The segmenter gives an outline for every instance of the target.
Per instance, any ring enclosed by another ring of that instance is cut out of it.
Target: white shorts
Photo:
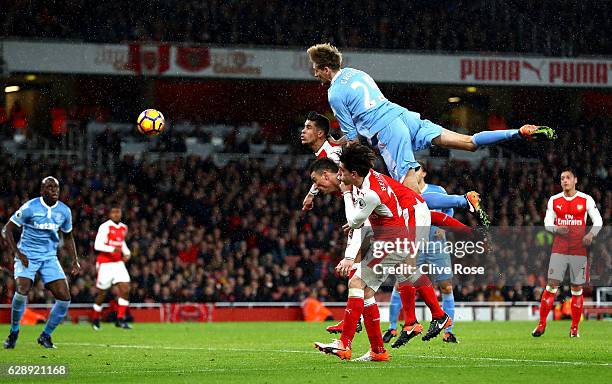
[[[569,255],[556,253],[552,253],[550,259],[548,275],[548,278],[563,282],[566,271],[569,267],[570,275],[570,283],[576,285],[583,285],[586,283],[587,271],[587,256]]]
[[[123,261],[117,261],[119,262],[96,263],[97,274],[96,287],[103,290],[109,289],[113,285],[124,282],[129,283],[130,281],[130,277]]]
[[[431,222],[431,213],[426,203],[422,202],[414,205],[415,224],[416,230],[415,243],[421,242],[425,245],[429,241]]]
[[[370,288],[376,292],[385,281],[386,281],[390,274],[387,268],[395,267],[407,263],[414,265],[415,263],[414,259],[409,258],[407,253],[390,253],[381,258],[375,258],[373,251],[373,247],[370,247],[359,265],[355,270],[354,276],[358,277]]]

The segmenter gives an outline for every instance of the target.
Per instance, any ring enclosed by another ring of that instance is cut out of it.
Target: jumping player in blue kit
[[[16,282],[16,289],[12,302],[11,324],[10,333],[3,345],[6,350],[15,348],[20,328],[20,321],[25,310],[28,293],[34,282],[37,272],[45,285],[52,293],[56,300],[50,312],[45,328],[36,341],[45,348],[55,348],[51,338],[51,334],[64,318],[68,310],[71,299],[67,279],[57,257],[57,250],[60,239],[59,231],[63,232],[65,244],[69,254],[72,258],[72,274],[78,274],[80,267],[77,256],[76,248],[72,233],[72,217],[70,208],[59,200],[59,181],[50,175],[41,181],[41,196],[28,201],[24,204],[11,216],[10,221],[2,228],[2,235],[15,257],[14,262],[14,274]],[[16,245],[12,233],[18,228],[22,229],[20,240]]]
[[[421,119],[420,114],[409,110],[386,99],[372,78],[365,72],[352,68],[341,68],[342,55],[337,48],[328,43],[311,46],[307,51],[315,76],[325,85],[329,85],[328,94],[328,101],[349,143],[357,141],[359,135],[365,137],[371,144],[376,143],[392,177],[418,193],[419,189],[415,174],[418,165],[414,153],[428,148],[432,145],[452,149],[474,151],[481,146],[489,145],[517,138],[530,139],[555,139],[556,135],[553,129],[544,126],[524,125],[519,129],[480,132],[472,136],[460,134],[446,129],[426,119]],[[431,196],[442,198],[438,193]]]
[[[444,242],[446,238],[444,230],[432,225],[430,229],[430,235],[428,247],[423,252],[419,252],[416,262],[417,267],[427,264],[437,267],[437,271],[444,271],[430,274],[432,281],[436,283],[440,291],[442,298],[442,309],[453,319],[453,324],[444,331],[443,341],[449,343],[456,343],[458,342],[454,333],[453,333],[455,306],[452,281],[452,270],[451,255],[444,250]],[[398,335],[397,328],[397,323],[400,311],[402,308],[402,302],[397,287],[394,287],[390,301],[389,316],[390,325],[383,337],[383,341],[386,343],[390,342],[392,338]],[[447,194],[446,190],[440,186],[426,183],[425,178],[427,175],[426,166],[420,162],[420,166],[416,173],[418,183],[422,196],[431,193],[438,193]],[[409,328],[414,324],[405,324],[404,328],[401,332],[393,347],[397,348],[407,343],[414,335],[411,334]],[[452,208],[440,210],[446,214],[453,217],[454,212]]]

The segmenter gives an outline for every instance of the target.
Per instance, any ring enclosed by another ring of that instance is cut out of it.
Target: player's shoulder
[[[589,200],[593,200],[592,196],[588,194],[581,191],[577,191],[576,194],[577,197],[583,198]]]
[[[586,203],[587,208],[589,209],[593,207],[596,207],[596,203],[593,197],[590,195],[580,191],[577,191],[577,195],[581,197]]]
[[[21,207],[21,209],[31,208],[42,207],[42,205],[40,201],[41,199],[40,197],[36,197],[25,202]]]
[[[560,199],[564,199],[564,194],[565,193],[561,192],[554,195],[553,195],[549,198],[549,202],[554,202],[556,200]]]
[[[71,210],[69,206],[63,202],[58,200],[57,204],[59,205],[57,207],[61,210],[66,212],[70,212]]]

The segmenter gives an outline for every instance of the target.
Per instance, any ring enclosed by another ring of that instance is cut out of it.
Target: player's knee
[[[22,295],[27,296],[31,288],[31,284],[29,283],[19,282],[16,284],[16,288],[15,291]]]
[[[372,289],[368,287],[367,286],[364,290],[364,298],[366,299],[370,299],[374,297],[375,295],[375,291]]]
[[[446,294],[450,294],[453,292],[453,288],[451,284],[449,283],[441,283],[440,285],[440,289],[441,293]]]
[[[580,292],[581,295],[582,291],[582,285],[578,285],[572,284],[571,287],[572,294],[574,292]]]
[[[354,276],[349,280],[348,285],[350,290],[352,288],[359,289],[364,289],[366,285],[365,284],[361,278]]]
[[[30,287],[25,288],[20,286],[19,285],[16,289],[16,292],[24,296],[28,296],[28,295],[30,288]]]

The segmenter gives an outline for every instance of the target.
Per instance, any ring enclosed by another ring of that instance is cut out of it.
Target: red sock
[[[546,320],[551,309],[553,308],[554,302],[555,293],[552,293],[545,289],[542,294],[540,308],[540,323],[546,325]]]
[[[342,333],[340,339],[343,343],[346,348],[350,348],[352,343],[353,338],[355,334],[358,322],[364,310],[364,299],[361,297],[349,297],[347,303],[345,311],[343,327]]]
[[[572,294],[571,305],[571,313],[572,325],[571,323],[572,328],[577,327],[580,322],[583,311],[583,304],[584,300],[582,292],[580,295],[576,295]]]
[[[435,291],[429,278],[425,275],[421,275],[415,284],[416,290],[421,298],[425,303],[431,312],[432,318],[437,319],[443,317],[445,313],[439,304]]]
[[[415,306],[416,298],[416,290],[414,286],[408,285],[398,286],[398,291],[402,303],[402,307],[404,312],[404,321],[405,325],[410,325],[414,324],[417,320],[415,311],[416,305]]]
[[[472,234],[473,228],[462,223],[456,219],[441,212],[431,211],[431,224],[442,228],[450,232],[461,233],[468,235]]]
[[[117,316],[119,319],[124,319],[127,309],[128,306],[121,305],[117,307],[119,308],[118,309]]]
[[[382,339],[382,335],[380,325],[380,316],[379,309],[376,303],[364,307],[363,313],[364,323],[372,351],[375,353],[381,353],[385,352],[384,343]]]
[[[93,321],[98,320],[100,319],[102,312],[102,307],[97,305],[98,304],[94,304],[91,317]],[[100,309],[100,311],[96,311],[96,308]]]

